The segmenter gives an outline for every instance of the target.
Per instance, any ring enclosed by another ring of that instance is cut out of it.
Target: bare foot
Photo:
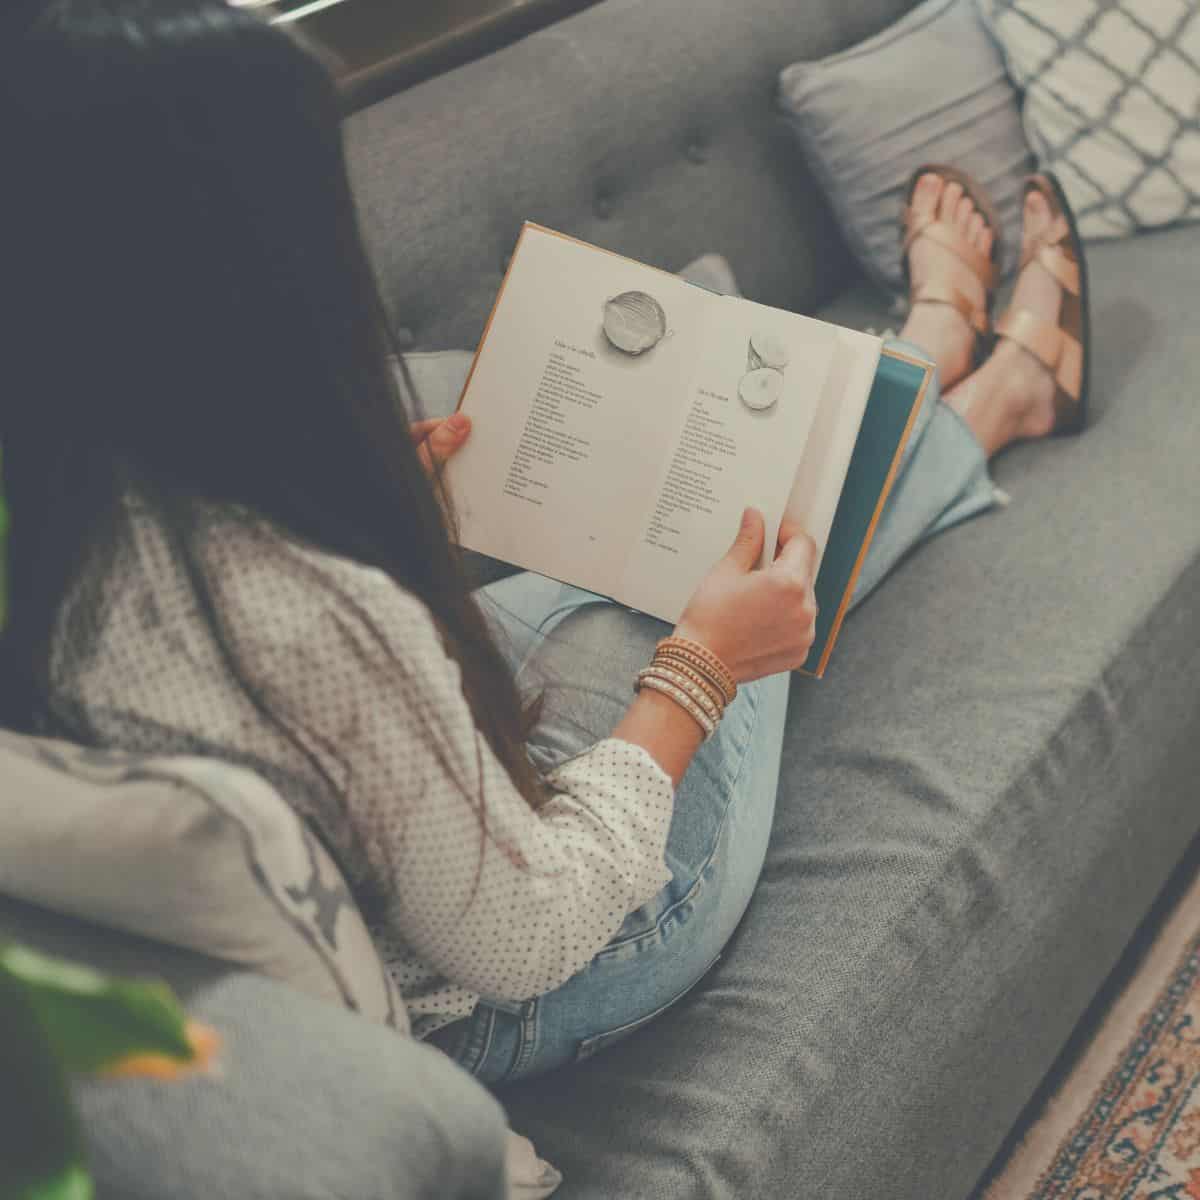
[[[975,433],[989,457],[1016,440],[1039,438],[1051,433],[1055,425],[1054,395],[1057,390],[1053,376],[1039,360],[1014,342],[1002,339],[984,366],[945,397],[946,402],[956,409]],[[1053,324],[1059,319],[1063,293],[1058,281],[1035,260],[1022,270],[1013,293],[1012,306],[1028,310]],[[1026,251],[1034,239],[1054,240],[1068,231],[1065,217],[1055,218],[1044,196],[1032,190],[1026,198],[1024,210],[1024,238]]]
[[[950,388],[969,372],[975,333],[965,317],[954,308],[944,303],[915,302],[901,336],[915,343],[932,356],[939,370],[943,388]],[[912,206],[918,216],[936,215],[941,220],[955,227],[966,240],[986,257],[991,254],[995,235],[960,184],[930,173],[919,178],[913,193]],[[958,289],[980,309],[986,308],[986,291],[983,283],[957,255],[929,237],[919,236],[909,250],[909,267],[913,294],[930,279],[944,282]]]

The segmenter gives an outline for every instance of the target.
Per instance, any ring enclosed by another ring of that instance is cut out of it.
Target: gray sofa
[[[565,1173],[562,1200],[608,1197],[965,1197],[974,1186],[1200,825],[1200,408],[1189,304],[1200,274],[1200,229],[1187,227],[1091,248],[1095,355],[1092,427],[1078,440],[1015,448],[995,468],[1013,503],[923,547],[849,620],[826,680],[793,686],[772,847],[752,907],[716,969],[674,1011],[592,1060],[502,1095],[513,1124]],[[775,79],[787,63],[832,52],[875,32],[910,6],[905,0],[608,0],[555,26],[348,117],[347,130],[357,196],[390,315],[410,352],[470,348],[478,337],[522,219],[532,219],[673,270],[709,250],[725,255],[750,298],[863,326],[886,324],[886,301],[857,284],[834,225],[774,111]],[[310,1039],[373,1038],[381,1055],[329,1080],[343,1115],[374,1104],[395,1035],[299,997]],[[277,1195],[389,1196],[362,1152],[338,1186],[301,1192],[280,1175]],[[295,1136],[297,1162],[336,1131],[271,1125],[273,1161]],[[294,1065],[280,1046],[254,1068],[287,1089]],[[108,1107],[103,1118],[117,1131],[134,1119]],[[274,1014],[289,1007],[275,988]]]

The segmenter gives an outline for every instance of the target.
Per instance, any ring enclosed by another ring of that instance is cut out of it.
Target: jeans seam
[[[473,1075],[479,1075],[490,1053],[494,1036],[496,1013],[491,1007],[484,1005],[483,1010],[486,1028],[481,1038],[478,1051],[471,1057],[471,1061],[461,1064]],[[468,1037],[473,1041],[472,1035],[475,1030],[468,1030]],[[480,1010],[476,1008],[476,1015]]]
[[[509,1077],[523,1073],[535,1055],[539,1044],[538,1032],[539,1026],[539,1001],[535,998],[527,1004],[520,1017],[520,1043],[518,1052],[508,1073]]]
[[[647,941],[658,937],[664,924],[683,907],[693,902],[709,872],[727,822],[732,800],[742,777],[749,756],[748,747],[757,723],[759,707],[757,690],[746,693],[751,699],[751,717],[738,767],[730,785],[720,821],[709,852],[698,870],[695,881],[687,893],[662,913],[651,928],[624,940],[610,942],[596,954],[595,959],[603,959],[613,951],[637,946]]]

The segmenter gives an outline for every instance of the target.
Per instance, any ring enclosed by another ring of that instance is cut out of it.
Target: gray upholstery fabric
[[[144,1080],[82,1081],[75,1088],[99,1200],[496,1200],[505,1200],[503,1113],[491,1096],[442,1054],[332,1005],[204,957],[75,921],[0,897],[0,930],[42,950],[107,970],[166,978],[176,988],[192,1014],[218,1029],[224,1041],[220,1065],[214,1075],[166,1083]]]
[[[779,99],[807,161],[830,199],[850,247],[864,270],[896,293],[904,290],[899,226],[910,176],[922,163],[948,163],[971,172],[995,201],[1004,230],[1002,266],[1014,270],[1019,259],[1023,178],[1034,166],[1022,128],[1017,93],[1008,77],[1001,56],[977,12],[975,0],[927,0],[894,25],[863,44],[823,60],[796,62],[782,73]]]
[[[765,303],[802,308],[834,295],[845,270],[845,252],[814,182],[803,167],[775,106],[776,77],[789,62],[831,54],[879,30],[912,5],[906,0],[642,0],[609,0],[488,57],[372,106],[347,121],[349,152],[366,233],[403,349],[455,349],[476,345],[522,222],[528,218],[672,271],[709,249],[729,257],[746,294]]]
[[[1200,417],[1187,301],[1200,270],[1200,240],[1181,230],[1098,247],[1091,252],[1096,347],[1094,425],[1080,438],[1017,448],[997,463],[996,476],[1014,503],[920,549],[849,622],[828,679],[796,682],[790,711],[775,829],[759,891],[721,964],[679,1009],[589,1064],[506,1095],[511,1117],[565,1172],[564,1198],[725,1196],[964,1197],[994,1152],[1200,822],[1200,470]],[[871,315],[869,295],[847,298],[836,313],[859,324]]]

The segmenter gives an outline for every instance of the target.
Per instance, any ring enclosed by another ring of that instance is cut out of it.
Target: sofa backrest
[[[776,112],[779,70],[794,61],[823,57],[878,31],[912,6],[912,0],[607,0],[495,53],[367,107],[345,123],[351,171],[367,240],[402,349],[474,348],[523,220],[531,219],[672,271],[710,249],[729,258],[744,294],[762,302],[809,312],[842,286],[850,266],[830,216]]]

